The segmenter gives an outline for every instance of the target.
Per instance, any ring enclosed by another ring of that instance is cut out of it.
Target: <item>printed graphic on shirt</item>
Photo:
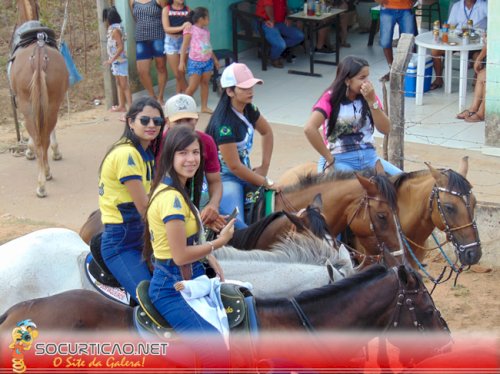
[[[129,154],[128,159],[128,165],[130,166],[134,166],[136,165],[131,154]]]
[[[180,210],[182,209],[182,205],[178,197],[176,196],[174,200],[173,206],[175,209]]]
[[[225,125],[220,126],[219,135],[221,137],[227,136],[231,136],[233,135],[232,130],[229,126]]]

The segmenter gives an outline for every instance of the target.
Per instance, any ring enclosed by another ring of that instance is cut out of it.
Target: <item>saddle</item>
[[[229,327],[231,331],[251,333],[257,332],[258,324],[256,314],[255,301],[250,291],[246,288],[236,284],[228,283],[221,284],[221,298],[227,314]],[[137,288],[137,298],[139,301],[139,305],[134,312],[134,322],[139,332],[143,334],[148,332],[155,335],[165,338],[173,337],[173,329],[170,325],[155,308],[149,297],[150,281],[142,281]]]
[[[256,222],[272,213],[274,208],[274,202],[275,192],[272,190],[266,190],[264,186],[257,187],[253,186],[245,187],[245,191],[244,212],[245,222],[249,225]]]
[[[22,24],[15,32],[12,43],[10,56],[13,56],[15,52],[18,48],[24,48],[38,41],[39,39],[38,34],[43,34],[42,39],[46,44],[58,50],[55,32],[51,29],[42,25],[40,21],[29,21]]]
[[[89,263],[89,270],[92,276],[97,280],[103,284],[112,287],[120,287],[120,284],[112,274],[105,263],[102,257],[101,250],[101,245],[102,231],[93,237],[90,242],[90,248],[92,256],[92,259]]]

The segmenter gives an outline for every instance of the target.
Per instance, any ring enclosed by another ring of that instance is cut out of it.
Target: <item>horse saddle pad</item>
[[[245,332],[249,332],[257,329],[255,310],[255,305],[253,297],[249,290],[237,284],[223,283],[221,286],[221,295],[228,319],[229,329]],[[134,313],[134,317],[139,328],[160,336],[167,336],[171,335],[172,327],[155,308],[149,297],[149,291],[150,281],[141,281],[137,288],[137,298],[140,304]]]
[[[40,33],[44,34],[43,39],[46,44],[52,47],[57,49],[57,43],[55,35],[55,32],[51,29],[42,25],[39,21],[30,21],[25,23],[20,27],[16,30],[13,41],[11,55],[19,48],[23,48],[28,46],[38,40],[38,34]]]
[[[245,189],[245,195],[244,210],[245,222],[249,225],[256,222],[272,213],[274,209],[274,202],[275,192],[272,190],[267,190],[262,186],[260,187],[251,187]]]

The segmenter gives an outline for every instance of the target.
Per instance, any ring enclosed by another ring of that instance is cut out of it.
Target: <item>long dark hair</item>
[[[147,106],[151,107],[158,110],[162,118],[165,118],[162,106],[153,98],[148,96],[146,97],[142,97],[134,100],[126,115],[126,122],[124,127],[124,131],[119,140],[108,150],[101,163],[99,169],[99,174],[101,173],[101,169],[105,159],[115,148],[123,144],[129,143],[133,144],[135,148],[139,149],[141,148],[140,139],[135,134],[130,127],[130,123],[134,122],[137,115]],[[159,135],[151,142],[149,147],[152,151],[156,159],[156,157],[160,148],[161,140],[164,128],[164,125],[161,125]]]
[[[332,93],[330,102],[332,110],[328,120],[327,137],[329,137],[333,132],[338,116],[340,109],[340,105],[351,102],[349,98],[346,96],[347,88],[345,81],[346,79],[350,79],[357,75],[364,67],[369,66],[368,62],[365,59],[353,56],[347,56],[338,65],[336,77],[331,86],[327,90],[331,90]],[[368,104],[362,95],[358,93],[356,99],[360,99],[362,103],[361,116],[361,123],[365,122],[368,115],[372,123],[373,123]]]
[[[148,210],[154,199],[160,196],[162,192],[173,188],[180,192],[195,217],[197,217],[199,229],[202,223],[198,219],[197,209],[199,206],[203,181],[204,167],[203,148],[203,144],[198,134],[190,127],[186,125],[178,125],[173,128],[168,130],[160,158],[161,158],[155,177],[151,186],[150,196],[150,200],[148,204]],[[174,167],[174,158],[176,153],[185,149],[195,141],[198,142],[200,150],[200,163],[198,169],[193,177],[187,180],[186,185],[182,184]],[[144,235],[145,239],[143,254],[144,259],[150,264],[150,258],[153,251],[150,239],[149,224],[146,210],[145,219],[145,231]],[[171,184],[167,187],[155,194],[156,190],[166,176],[171,177]]]
[[[226,119],[229,113],[232,112],[231,105],[231,97],[227,94],[227,90],[231,90],[234,91],[235,87],[231,87],[223,89],[221,97],[213,113],[205,130],[205,132],[211,136],[216,140],[216,133],[218,125],[223,124],[230,124],[231,122]]]
[[[123,21],[122,20],[115,6],[110,6],[112,7],[106,8],[103,10],[102,19],[103,22],[106,22],[110,25],[117,23],[121,23]]]

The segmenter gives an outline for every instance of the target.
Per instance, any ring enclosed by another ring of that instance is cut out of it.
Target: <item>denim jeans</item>
[[[377,160],[381,161],[383,167],[387,174],[392,175],[398,174],[402,172],[401,170],[387,161],[377,156],[375,149],[371,148],[367,149],[359,150],[337,154],[333,155],[335,159],[334,164],[334,170],[341,171],[359,171],[368,168],[374,168]],[[318,172],[322,172],[327,161],[321,156],[318,162]]]
[[[410,9],[388,9],[382,7],[380,14],[380,44],[382,48],[392,48],[392,43],[395,24],[398,24],[400,33],[405,33],[414,34],[416,30],[415,16]]]
[[[189,305],[182,296],[180,292],[175,290],[174,284],[183,280],[179,267],[174,264],[172,260],[156,260],[155,267],[149,289],[149,295],[152,302],[157,310],[171,325],[179,335],[184,335],[189,338],[189,341],[196,353],[203,368],[215,367],[219,364],[221,359],[225,361],[229,364],[229,355],[223,337],[217,329],[205,320],[194,310]],[[192,279],[205,274],[203,265],[198,261],[192,264]],[[213,357],[217,357],[216,361]]]
[[[284,50],[288,47],[292,47],[301,43],[304,39],[304,34],[300,30],[295,27],[288,26],[284,23],[275,23],[273,29],[263,24],[263,29],[266,40],[271,44],[270,56],[271,60],[277,60],[281,55]]]
[[[101,248],[102,256],[105,263],[114,276],[136,302],[136,289],[139,283],[143,280],[151,280],[151,275],[149,269],[146,263],[142,258],[144,224],[140,221],[121,224],[105,224],[104,231],[102,237]]]
[[[233,175],[226,175],[221,176],[223,188],[223,193],[220,204],[220,211],[222,215],[227,215],[231,214],[235,207],[238,207],[239,212],[236,218],[235,229],[240,229],[248,227],[244,219],[244,191],[246,184],[248,183]]]

